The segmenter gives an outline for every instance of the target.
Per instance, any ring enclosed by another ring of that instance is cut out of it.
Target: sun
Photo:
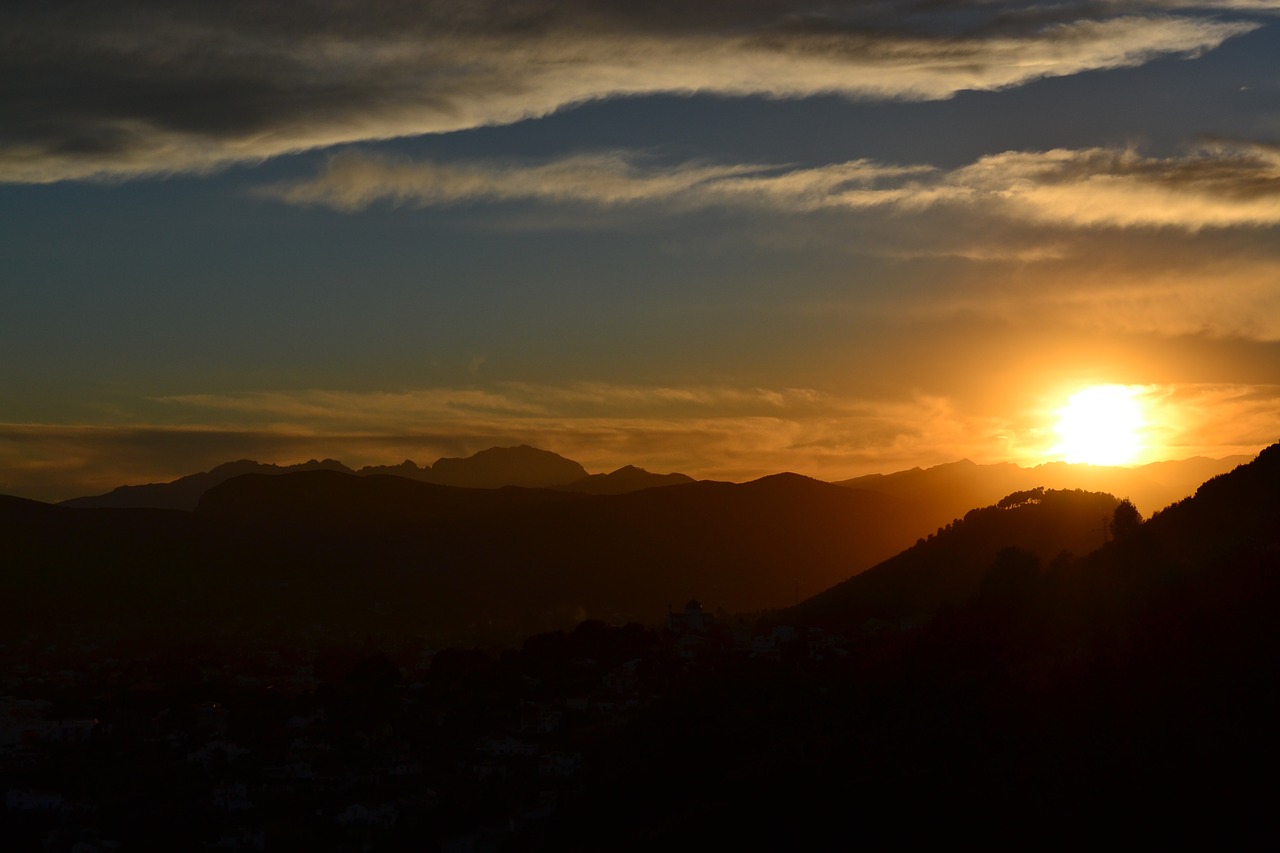
[[[1054,452],[1068,462],[1098,465],[1123,465],[1134,461],[1143,449],[1140,435],[1145,423],[1143,408],[1137,397],[1137,389],[1119,385],[1096,385],[1076,392],[1058,412],[1059,417],[1055,429],[1061,440]]]

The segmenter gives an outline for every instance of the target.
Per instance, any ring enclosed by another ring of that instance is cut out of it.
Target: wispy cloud
[[[519,397],[494,390],[446,388],[404,392],[351,392],[320,390],[296,392],[256,392],[237,395],[195,394],[153,398],[158,403],[227,414],[235,420],[251,413],[257,420],[289,425],[323,422],[330,428],[339,421],[364,427],[385,426],[389,419],[401,425],[420,419],[483,415],[503,416],[545,414],[546,406],[534,397]]]
[[[316,179],[283,184],[263,189],[261,194],[293,204],[327,206],[346,211],[360,210],[379,200],[425,206],[477,201],[539,200],[609,206],[688,199],[693,202],[728,178],[763,172],[767,167],[746,165],[718,166],[693,163],[662,169],[645,167],[625,151],[574,156],[543,164],[406,162],[352,153],[339,154],[330,159],[323,175]]]
[[[681,386],[650,386],[584,382],[556,385],[507,381],[488,388],[434,388],[395,392],[370,392],[315,390],[287,392],[258,392],[235,395],[190,394],[153,398],[153,402],[172,408],[200,412],[205,423],[242,423],[250,417],[255,424],[293,431],[303,428],[352,431],[404,431],[424,422],[518,418],[553,421],[567,417],[588,419],[605,416],[652,418],[676,414],[703,415],[710,411],[732,416],[773,415],[782,410],[810,409],[822,406],[822,395],[810,389],[773,389],[699,385]]]
[[[1280,224],[1280,152],[1271,146],[1212,144],[1184,157],[1146,158],[1135,151],[1107,149],[1057,150],[1040,153],[1009,152],[988,157],[946,176],[945,189],[1003,203],[1010,214],[1029,216],[1041,222],[1079,226],[1153,226],[1197,230],[1203,228]]]
[[[357,210],[379,201],[427,206],[519,200],[601,207],[659,205],[664,209],[697,209],[716,206],[771,208],[795,211],[888,209],[902,213],[937,207],[960,207],[1016,220],[1075,227],[1168,227],[1187,230],[1241,226],[1270,226],[1280,223],[1280,149],[1258,144],[1213,142],[1180,157],[1147,157],[1132,148],[1003,152],[947,172],[927,165],[898,165],[859,160],[813,168],[755,164],[714,165],[695,163],[662,166],[625,152],[575,156],[540,164],[407,162],[349,153],[333,157],[322,175],[262,189],[263,194],[289,203]]]
[[[1193,56],[1258,27],[1257,22],[1219,19],[1202,11],[1239,3],[1041,5],[1033,2],[920,4],[765,0],[703,3],[505,0],[405,3],[388,0],[297,0],[289,3],[102,0],[95,2],[6,3],[0,14],[0,182],[38,182],[205,170],[335,144],[449,131],[542,116],[572,104],[622,95],[706,92],[784,97],[837,93],[856,98],[938,99],[962,90],[991,90],[1088,70],[1137,65],[1162,56]],[[1275,4],[1254,0],[1243,8],[1268,11]]]
[[[943,207],[1028,222],[1079,228],[1176,228],[1185,230],[1280,225],[1280,148],[1253,143],[1213,142],[1180,157],[1152,158],[1132,149],[1005,151],[953,170],[859,160],[813,168],[755,164],[714,165],[694,163],[659,166],[627,152],[576,156],[538,164],[488,163],[412,163],[359,154],[336,155],[318,177],[262,188],[261,194],[293,204],[331,206],[341,210],[357,210],[379,201],[425,206],[520,200],[600,207],[657,206],[664,211],[705,209],[714,206],[785,211],[860,210],[881,209],[904,213]]]

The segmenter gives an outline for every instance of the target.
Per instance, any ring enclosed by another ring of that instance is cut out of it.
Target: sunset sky
[[[1071,395],[1091,385],[1124,385],[1143,410],[1140,461],[1253,452],[1280,439],[1280,0],[1063,2],[499,1],[293,0],[287,3],[181,0],[7,0],[0,20],[0,492],[51,500],[184,475],[239,457],[282,463],[331,456],[354,466],[465,455],[493,445],[534,444],[604,472],[625,464],[734,481],[788,469],[827,480],[967,458],[1034,464],[1063,456],[1053,427]]]

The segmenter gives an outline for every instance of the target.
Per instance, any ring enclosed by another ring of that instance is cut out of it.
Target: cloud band
[[[285,4],[143,0],[37,3],[20,0],[0,8],[0,182],[39,182],[199,171],[337,144],[457,130],[541,116],[575,103],[621,95],[706,92],[783,97],[836,93],[859,98],[938,99],[962,90],[1006,88],[1044,77],[1140,64],[1158,56],[1194,56],[1259,26],[1254,22],[1218,20],[1189,11],[1166,15],[1148,3],[1103,14],[1067,5],[1047,11],[1033,3],[971,3],[963,16],[889,3],[714,2],[697,4],[589,2],[392,2],[388,0],[299,0]]]

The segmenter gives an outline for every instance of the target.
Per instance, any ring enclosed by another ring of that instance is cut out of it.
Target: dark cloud
[[[299,0],[290,3],[117,0],[66,2],[9,2],[0,8],[0,181],[37,181],[199,170],[339,143],[447,131],[538,116],[586,100],[622,94],[707,91],[792,97],[827,92],[874,98],[942,98],[962,89],[1000,88],[1047,76],[1140,63],[1157,55],[1192,55],[1257,26],[1196,15],[1099,15],[1099,6],[1044,6],[1024,3],[728,2],[426,2]]]

